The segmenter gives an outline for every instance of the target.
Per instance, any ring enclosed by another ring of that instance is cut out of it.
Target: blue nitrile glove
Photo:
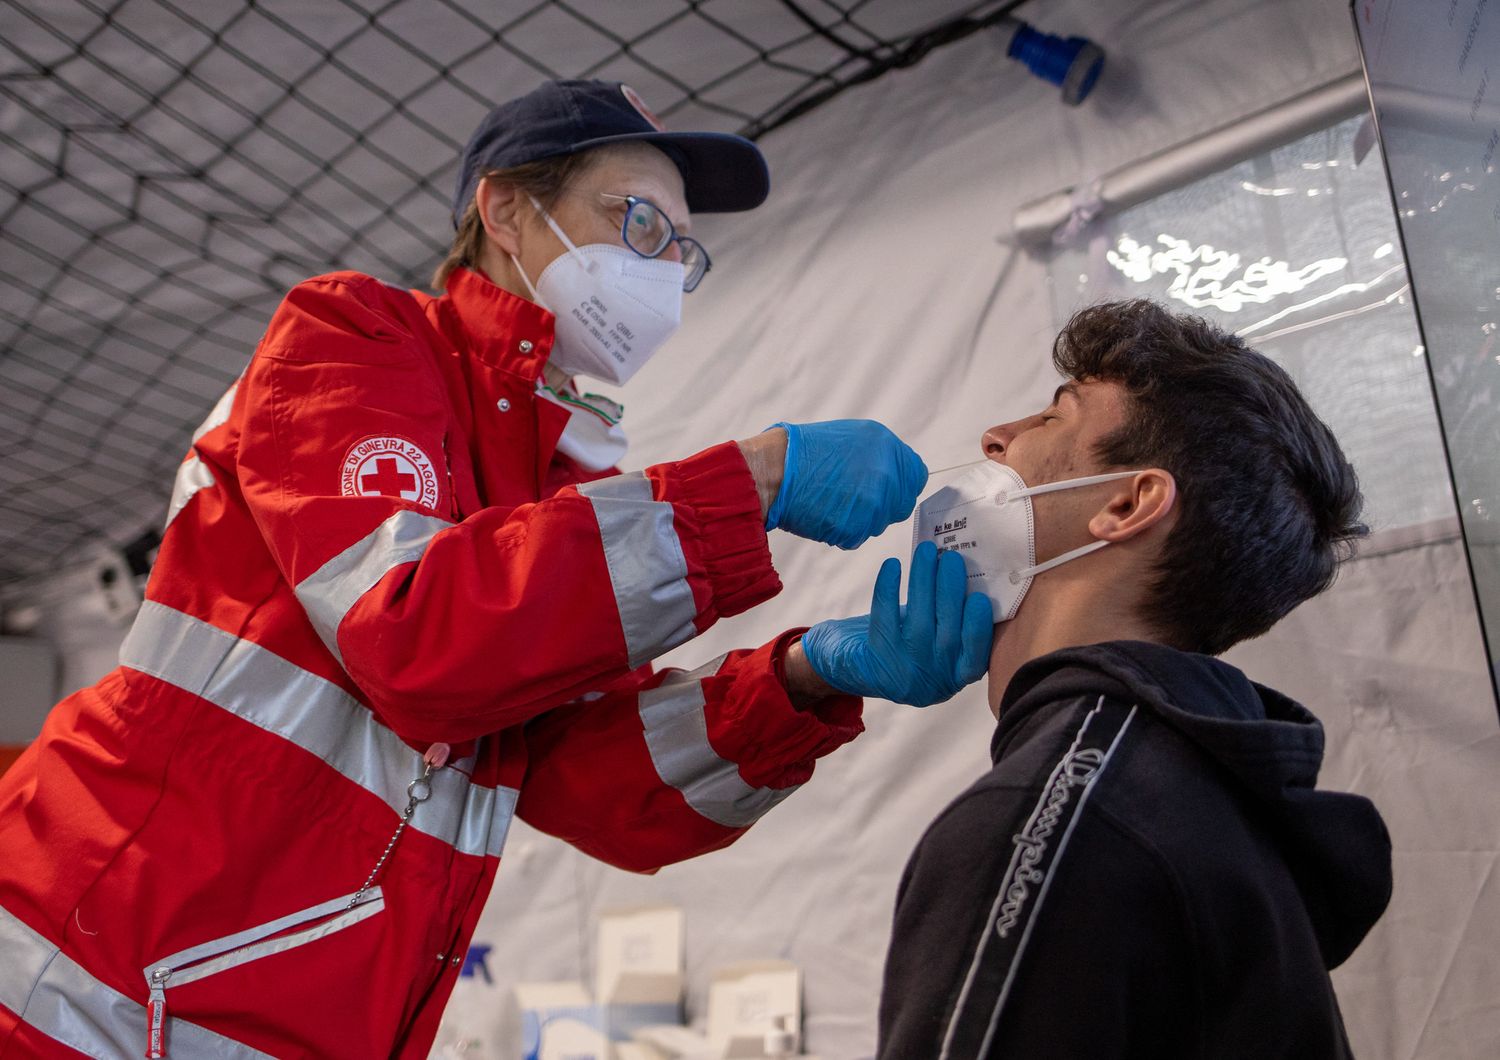
[[[781,487],[767,514],[766,530],[778,529],[845,549],[854,549],[889,526],[909,518],[927,479],[927,468],[919,456],[884,425],[871,420],[837,420],[800,425],[776,423],[787,431],[788,441]]]
[[[899,607],[900,560],[887,559],[877,576],[870,615],[820,622],[803,635],[801,642],[808,663],[827,684],[845,693],[880,698],[920,707],[949,699],[987,670],[994,624],[992,603],[985,593],[966,593],[967,576],[962,558],[955,552],[938,553],[933,542],[922,542],[913,553],[906,607]]]

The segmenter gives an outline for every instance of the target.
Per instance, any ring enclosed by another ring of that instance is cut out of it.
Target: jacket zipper
[[[147,1060],[162,1060],[165,1056],[166,988],[170,985],[183,985],[268,955],[294,948],[351,926],[384,909],[383,893],[376,881],[419,805],[431,796],[433,773],[445,767],[452,751],[449,744],[434,743],[422,756],[423,772],[407,786],[408,801],[392,837],[361,887],[353,893],[241,933],[185,950],[150,965],[144,971],[148,987],[148,1025]],[[281,937],[277,933],[329,916],[316,926]]]
[[[165,1029],[167,1014],[167,988],[197,981],[275,953],[284,952],[346,929],[384,910],[383,892],[377,885],[351,896],[347,895],[228,937],[201,944],[155,962],[144,970],[149,992],[147,1059],[156,1060],[166,1057]],[[289,934],[279,934],[313,921],[318,923]]]

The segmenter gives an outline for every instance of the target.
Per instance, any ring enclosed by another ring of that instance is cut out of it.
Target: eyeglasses
[[[631,195],[600,193],[600,199],[626,203],[626,212],[622,224],[621,234],[626,246],[644,258],[657,258],[674,243],[678,245],[684,270],[683,291],[688,292],[695,290],[711,266],[711,260],[702,245],[690,237],[679,235],[671,221],[659,207],[649,200]]]

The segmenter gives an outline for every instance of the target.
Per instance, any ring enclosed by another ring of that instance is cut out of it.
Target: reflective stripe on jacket
[[[837,697],[801,712],[787,700],[777,669],[794,632],[690,672],[650,670],[652,658],[778,592],[752,477],[732,443],[640,473],[592,477],[555,450],[570,411],[535,395],[552,340],[551,314],[463,270],[438,299],[347,272],[306,281],[288,294],[244,374],[201,427],[179,472],[157,563],[116,671],[57,705],[39,738],[0,783],[0,1055],[165,1055],[189,1057],[425,1057],[491,883],[513,814],[617,866],[645,871],[725,845],[810,776],[814,761],[861,731],[859,700]],[[433,745],[449,747],[447,760],[420,784]],[[371,878],[407,809],[410,823]]]

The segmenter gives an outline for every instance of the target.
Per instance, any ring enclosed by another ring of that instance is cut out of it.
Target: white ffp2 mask
[[[1138,472],[1130,471],[1075,478],[1029,488],[1018,472],[1008,466],[988,460],[978,464],[918,505],[914,521],[913,550],[923,541],[934,541],[939,551],[956,550],[966,563],[969,592],[983,592],[991,599],[996,623],[1012,620],[1036,575],[1106,546],[1109,541],[1097,540],[1037,565],[1036,561],[1034,517],[1031,496],[1127,478]]]
[[[620,386],[630,379],[679,327],[685,270],[681,262],[644,258],[626,247],[600,243],[577,247],[533,197],[533,205],[568,250],[542,271],[534,286],[513,255],[512,260],[534,299],[556,317],[554,345],[549,362],[567,375],[582,375]]]

